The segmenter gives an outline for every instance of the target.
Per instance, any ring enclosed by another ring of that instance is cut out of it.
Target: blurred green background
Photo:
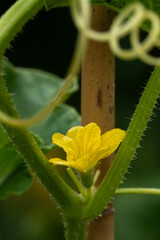
[[[56,74],[63,77],[69,64],[74,47],[76,32],[70,17],[69,10],[65,8],[52,10],[46,13],[45,10],[41,11],[33,20],[28,23],[20,34],[15,38],[5,56],[15,65],[19,66],[37,68]],[[0,240],[41,240],[48,239],[63,240],[64,231],[61,222],[62,217],[53,200],[40,184],[37,179],[32,188],[21,196],[10,196],[7,201],[0,201]],[[158,240],[160,235],[160,225],[159,221],[160,211],[160,198],[156,196],[117,196],[114,201],[115,211],[115,240]],[[121,187],[160,187],[160,114],[159,105],[159,101],[155,110],[136,155],[129,168]],[[116,59],[116,126],[126,130],[130,120],[147,81],[153,69],[139,61],[133,61],[127,62]],[[68,104],[73,105],[80,113],[80,90],[68,100]],[[0,15],[15,1],[1,0],[0,5]]]

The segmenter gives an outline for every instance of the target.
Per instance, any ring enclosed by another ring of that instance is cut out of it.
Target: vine
[[[60,90],[54,98],[50,102],[50,103],[33,116],[27,119],[21,119],[14,118],[8,115],[2,111],[0,111],[0,121],[5,124],[12,126],[19,127],[30,126],[35,124],[39,122],[45,118],[49,114],[59,105],[63,97],[72,84],[75,78],[79,71],[81,62],[81,58],[86,44],[88,39],[104,42],[108,41],[109,44],[113,52],[119,57],[123,59],[134,59],[138,57],[145,62],[151,65],[155,65],[160,64],[160,58],[154,57],[149,55],[148,52],[155,46],[159,46],[160,27],[160,20],[158,16],[153,12],[144,8],[142,4],[138,2],[130,5],[124,9],[121,13],[117,15],[113,22],[109,31],[105,32],[98,32],[92,29],[91,28],[91,6],[89,0],[73,0],[73,3],[71,7],[71,14],[74,22],[79,32],[78,36],[75,50],[68,73],[66,75],[64,84]],[[140,42],[139,34],[140,28],[144,20],[149,20],[151,24],[151,28],[150,32],[147,37],[143,42]],[[128,50],[122,49],[118,41],[123,37],[130,33],[130,37],[132,48]],[[5,16],[4,14],[1,20],[2,21]]]
[[[54,197],[61,207],[63,212],[66,230],[66,240],[77,239],[85,239],[87,223],[90,220],[99,216],[106,207],[111,198],[115,194],[137,193],[142,194],[160,194],[160,189],[117,189],[135,153],[153,110],[159,96],[160,88],[160,82],[159,78],[160,72],[160,66],[156,67],[145,89],[128,129],[125,139],[120,148],[108,172],[103,181],[97,189],[93,185],[84,187],[77,181],[77,177],[71,169],[68,169],[68,173],[76,185],[79,192],[76,191],[70,187],[50,164],[30,133],[25,127],[37,123],[50,113],[62,100],[64,95],[71,85],[80,68],[81,60],[88,39],[100,41],[108,41],[111,48],[116,55],[125,59],[132,59],[138,57],[147,63],[154,65],[159,64],[159,58],[152,57],[148,53],[153,46],[158,46],[160,31],[159,27],[160,21],[156,14],[144,8],[140,3],[136,3],[126,8],[115,18],[109,31],[107,32],[97,32],[91,29],[91,7],[88,0],[74,0],[71,8],[71,12],[74,21],[79,31],[77,43],[70,67],[65,77],[66,81],[54,99],[43,109],[31,118],[21,120],[19,115],[7,91],[1,75],[0,80],[1,85],[0,92],[0,120],[4,123],[4,127],[13,142],[29,165],[37,175],[43,184]],[[0,19],[0,26],[2,34],[0,36],[0,46],[1,58],[9,43],[22,27],[43,5],[41,0],[20,0]],[[151,29],[149,34],[145,40],[141,43],[139,39],[139,30],[144,20],[149,20],[151,24]],[[129,51],[121,49],[119,42],[120,39],[130,33],[132,47]],[[100,172],[96,172],[93,181],[95,184]],[[8,21],[14,16],[14,21]],[[32,14],[29,12],[32,8]]]
[[[158,16],[153,12],[145,8],[142,4],[138,2],[130,5],[123,10],[114,20],[109,31],[105,32],[98,32],[88,27],[88,23],[85,22],[85,16],[88,11],[88,16],[92,15],[91,14],[91,8],[89,0],[80,0],[78,5],[77,0],[73,0],[74,3],[71,9],[72,16],[75,24],[79,31],[84,32],[85,36],[90,39],[102,42],[108,42],[114,54],[123,59],[129,60],[134,59],[138,57],[146,63],[151,65],[155,65],[160,64],[160,58],[150,56],[147,52],[151,50],[155,46],[159,46],[160,28],[160,20]],[[139,34],[140,28],[142,24],[147,19],[151,24],[151,28],[150,32],[147,37],[143,42],[140,42]],[[130,33],[130,39],[132,48],[129,50],[122,49],[119,44],[119,40],[124,37]],[[84,4],[86,7],[82,7]]]

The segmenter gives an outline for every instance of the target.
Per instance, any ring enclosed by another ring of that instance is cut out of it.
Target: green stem
[[[7,132],[13,142],[17,147],[20,152],[29,165],[37,175],[43,184],[57,201],[65,210],[69,208],[69,209],[80,201],[78,194],[69,187],[58,174],[57,172],[40,149],[39,147],[30,133],[27,128],[17,128],[11,127],[4,125]],[[2,77],[0,77],[0,109],[10,115],[19,118],[19,115],[12,102],[3,82]]]
[[[71,168],[67,168],[67,170],[70,176],[76,185],[78,189],[82,195],[84,200],[86,199],[86,193],[83,187],[77,178],[75,174]]]
[[[48,161],[46,157],[42,152],[37,144],[34,139],[29,132],[27,128],[23,128],[19,129],[11,127],[4,125],[5,128],[9,136],[31,168],[35,171],[42,183],[49,191],[54,197],[63,209],[67,210],[69,208],[71,212],[71,208],[81,201],[77,193],[70,188],[63,180],[58,174],[51,164]],[[2,58],[3,54],[9,43],[17,33],[29,19],[35,15],[43,6],[43,0],[19,0],[1,17],[0,22],[0,58]],[[15,107],[6,88],[1,75],[0,76],[0,110],[13,117],[20,119],[18,112]]]
[[[116,195],[133,194],[147,194],[160,195],[160,189],[154,188],[119,188],[121,189],[117,189],[115,193]]]
[[[103,181],[97,190],[94,196],[88,204],[84,210],[84,214],[86,218],[91,219],[96,217],[103,211],[118,187],[124,176],[133,157],[138,146],[142,136],[147,126],[147,125],[160,93],[160,67],[157,66],[153,72],[145,89],[138,105],[135,112],[130,124],[125,138],[119,149],[113,162]]]
[[[86,232],[88,222],[84,220],[77,219],[71,218],[66,218],[65,221],[65,239],[68,240],[86,240],[86,234],[87,230]]]
[[[93,174],[93,170],[88,170],[90,171],[85,172],[87,173],[81,172],[80,173],[81,180],[83,184],[86,188],[90,188],[93,184],[94,180]]]
[[[25,23],[37,13],[44,5],[43,0],[19,0],[14,4],[10,7],[10,8],[0,19],[0,58],[2,58],[4,54],[6,49],[9,45],[9,44],[13,39],[17,33],[21,30]]]
[[[91,197],[92,197],[93,191],[94,186],[89,187],[91,188],[87,188],[87,201],[90,201]]]

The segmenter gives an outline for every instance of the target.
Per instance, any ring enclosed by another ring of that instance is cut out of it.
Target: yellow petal
[[[53,133],[52,139],[53,143],[54,143],[60,147],[62,147],[66,153],[67,155],[67,161],[72,161],[77,159],[78,157],[78,149],[76,144],[74,140],[64,135],[59,133],[55,133],[54,135]]]
[[[102,159],[104,154],[106,150],[99,150],[93,153],[86,154],[86,155],[80,158],[75,161],[66,161],[59,158],[53,158],[48,161],[52,163],[55,165],[62,165],[72,167],[80,171],[85,172],[91,169],[96,165],[98,161]]]
[[[123,139],[125,135],[125,131],[118,129],[114,129],[106,133],[101,136],[101,131],[99,127],[94,123],[90,123],[84,127],[80,126],[71,128],[65,136],[59,133],[54,134],[52,138],[54,143],[63,148],[67,155],[67,161],[63,160],[59,158],[53,158],[49,160],[51,162],[56,165],[63,165],[72,167],[80,171],[86,172],[93,168],[97,163],[97,162],[106,157],[110,155],[116,150]]]
[[[80,171],[85,171],[85,168],[84,170],[82,165],[82,168],[80,164],[79,166],[75,161],[68,161],[70,162],[61,159],[59,158],[53,158],[48,161],[52,163],[55,165],[61,165],[65,166],[72,167]]]
[[[86,149],[87,147],[86,153],[92,153],[96,151],[94,150],[98,150],[97,149],[101,144],[101,131],[99,127],[98,127],[96,123],[91,123],[89,124],[84,127],[85,129],[85,139]]]
[[[84,151],[84,141],[83,143],[84,135],[84,127],[80,126],[76,126],[78,127],[72,127],[66,134],[66,136],[74,140],[76,143],[78,147],[79,157]]]
[[[100,149],[107,149],[103,157],[104,158],[112,154],[118,147],[120,143],[121,143],[125,136],[126,132],[120,129],[113,129],[103,134],[101,138],[101,144]]]
[[[99,127],[98,127],[96,123],[90,123],[84,127],[80,126],[78,127],[74,127],[69,130],[66,135],[67,136],[73,139],[74,139],[77,144],[79,151],[79,156],[82,156],[89,153],[95,152],[100,145],[101,143],[101,135],[100,137],[101,131]]]
[[[49,162],[53,163],[55,165],[61,165],[68,166],[68,165],[70,162],[63,160],[59,158],[51,158],[53,159],[49,159]]]
[[[84,172],[85,172],[93,168],[97,163],[97,162],[103,158],[103,154],[104,155],[106,150],[99,150],[93,153],[90,153],[78,159],[75,163],[77,167],[78,170],[78,168],[83,170],[80,170]]]

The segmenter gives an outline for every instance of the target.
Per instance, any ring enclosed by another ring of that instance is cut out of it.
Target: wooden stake
[[[83,61],[82,70],[82,104],[81,108],[82,114],[82,125],[85,125],[91,122],[96,122],[101,129],[103,133],[115,127],[115,62],[114,57],[109,48],[107,43],[101,43],[93,41],[89,41]],[[88,240],[114,240],[114,226],[113,211],[112,204],[110,204],[107,210],[104,211],[101,217],[91,222],[88,228]],[[103,6],[92,6],[92,28],[98,31],[105,31],[109,29],[113,18],[113,12],[107,9]],[[106,173],[108,169],[113,158],[113,156],[103,160],[99,167],[101,171],[101,175],[98,180],[96,184],[100,184]]]

